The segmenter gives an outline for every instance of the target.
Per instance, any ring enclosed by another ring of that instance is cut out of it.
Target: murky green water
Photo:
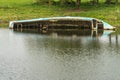
[[[120,35],[114,35],[113,32],[110,36],[110,31],[98,32],[88,32],[88,31],[80,33],[79,31],[59,31],[49,32],[43,31],[42,33],[28,32],[30,31],[24,32],[18,32],[6,29],[0,29],[0,80],[120,80],[120,50]]]

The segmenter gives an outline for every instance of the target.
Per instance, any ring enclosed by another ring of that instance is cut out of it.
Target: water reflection
[[[52,35],[53,33],[53,35],[64,36],[93,36],[91,37],[103,36],[107,35],[107,36],[115,31],[111,30],[85,30],[87,29],[83,30],[85,29],[79,30],[44,30],[30,29],[23,29],[21,30],[13,30],[16,32],[29,33],[36,33],[48,35]]]
[[[32,34],[33,36],[33,37],[30,37],[30,39],[28,39],[26,43],[28,43],[34,45],[37,49],[37,47],[40,48],[38,47],[47,48],[56,48],[60,49],[71,48],[69,49],[77,48],[84,49],[82,48],[87,49],[100,49],[101,47],[102,45],[102,47],[106,45],[106,43],[109,43],[109,46],[117,45],[115,46],[119,47],[118,39],[118,34],[114,35],[111,35],[116,31],[106,30],[96,30],[98,31],[92,30],[42,30],[44,31],[36,30],[30,30],[26,29],[28,30],[16,31],[14,31],[16,35],[18,32],[18,34],[22,33],[23,35],[23,33]],[[39,36],[40,37],[36,37],[34,38],[34,34],[35,35]],[[35,38],[35,40],[36,40],[34,44],[33,42]],[[39,44],[41,45],[36,45]]]
[[[120,78],[119,76],[120,72],[119,68],[120,64],[120,50],[119,46],[120,42],[119,41],[119,33],[117,36],[111,31],[94,31],[96,32],[90,31],[85,31],[82,33],[79,31],[58,31],[40,32],[22,31],[24,32],[5,30],[7,29],[0,29],[0,40],[1,38],[0,45],[0,51],[1,49],[0,58],[0,78],[3,80],[55,80],[108,80],[106,79],[115,80],[119,80]]]
[[[54,77],[54,79],[65,80],[88,80],[105,80],[109,78],[110,79],[119,79],[118,73],[119,75],[120,71],[120,70],[115,69],[119,67],[116,66],[120,66],[120,59],[116,57],[120,57],[120,55],[117,55],[119,49],[114,46],[117,43],[113,43],[119,38],[114,38],[115,36],[111,34],[113,32],[111,31],[82,31],[84,32],[76,31],[52,31],[48,32],[40,32],[38,35],[42,34],[42,36],[38,36],[34,37],[30,36],[25,42],[26,45],[28,50],[26,51],[30,54],[28,55],[31,60],[32,63],[31,66],[34,65],[38,64],[36,69],[31,72],[41,71],[44,73],[39,75],[42,75],[43,79],[48,79],[52,80]],[[111,46],[109,46],[109,39],[111,39]],[[117,61],[116,63],[114,62]],[[110,38],[109,36],[110,34]],[[40,69],[39,67],[40,65]]]

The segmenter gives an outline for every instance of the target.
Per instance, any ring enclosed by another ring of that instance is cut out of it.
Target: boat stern
[[[105,30],[115,30],[117,28],[115,27],[114,27],[111,25],[103,21],[104,29]]]

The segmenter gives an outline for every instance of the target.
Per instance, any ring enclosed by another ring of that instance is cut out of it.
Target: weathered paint
[[[19,23],[28,22],[41,21],[55,20],[65,19],[66,20],[70,20],[68,19],[73,20],[85,20],[92,21],[94,19],[102,22],[104,26],[104,29],[114,29],[116,28],[107,23],[101,20],[99,20],[95,18],[81,17],[72,17],[68,16],[66,17],[57,17],[45,18],[41,18],[28,20],[23,20],[15,21],[11,21],[9,24],[9,28],[13,28],[15,23]],[[97,29],[96,27],[95,29]]]
[[[116,28],[107,23],[103,21],[102,20],[104,27],[104,29],[114,29]]]

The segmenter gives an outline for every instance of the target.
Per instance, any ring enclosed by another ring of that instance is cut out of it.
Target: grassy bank
[[[30,19],[44,17],[61,16],[79,16],[92,17],[96,18],[101,19],[109,23],[114,26],[120,26],[120,5],[114,6],[116,5],[109,5],[109,6],[102,3],[102,0],[101,3],[99,5],[93,6],[87,3],[86,1],[89,1],[87,0],[83,2],[82,3],[79,10],[75,9],[75,7],[71,6],[61,6],[55,5],[51,6],[47,5],[38,5],[33,3],[35,3],[34,0],[18,0],[20,1],[16,0],[1,0],[0,3],[1,4],[0,7],[0,26],[3,27],[8,26],[9,21],[14,20]]]

